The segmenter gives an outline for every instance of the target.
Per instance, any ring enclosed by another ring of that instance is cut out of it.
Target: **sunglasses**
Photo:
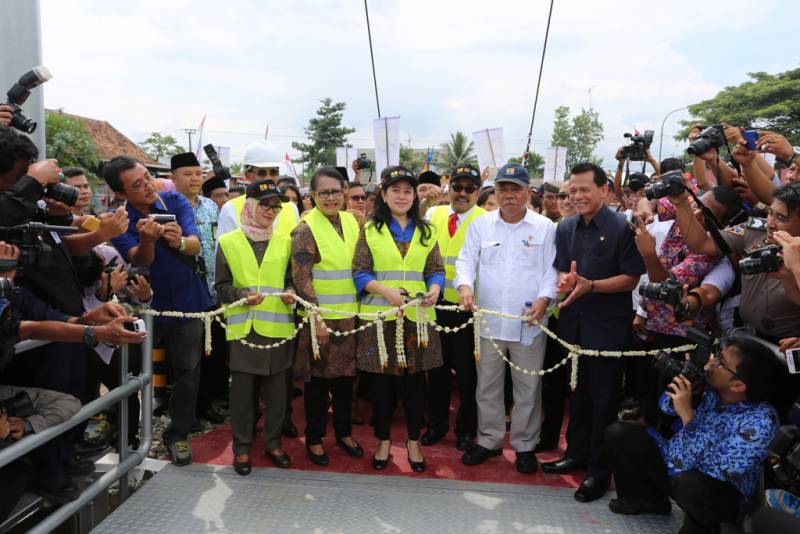
[[[457,184],[451,184],[450,187],[452,190],[458,193],[465,192],[468,194],[472,194],[478,190],[477,186],[471,185],[464,185],[456,183]]]
[[[367,195],[351,195],[350,194],[349,199],[356,202],[361,202],[366,201],[367,197]]]
[[[568,194],[566,193],[558,193],[557,196],[558,199],[566,199],[568,198]]]
[[[247,171],[253,173],[257,175],[258,177],[263,178],[273,175],[277,175],[274,169],[270,168],[260,168],[252,167]]]

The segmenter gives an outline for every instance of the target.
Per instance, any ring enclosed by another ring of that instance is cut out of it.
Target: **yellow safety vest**
[[[291,238],[283,232],[273,232],[260,265],[258,264],[254,251],[243,230],[237,229],[219,237],[219,243],[233,276],[234,287],[254,292],[269,293],[283,292],[285,287],[285,275],[291,252]],[[291,307],[283,303],[279,297],[267,297],[258,305],[244,305],[227,308],[224,314],[227,323],[226,336],[228,340],[244,339],[253,328],[261,336],[275,338],[291,338],[294,333],[294,317]]]
[[[283,208],[279,213],[276,221],[273,229],[283,231],[286,235],[290,235],[292,230],[296,227],[298,223],[295,211],[295,206],[290,202],[282,203]],[[234,205],[236,216],[237,224],[241,224],[241,215],[246,199],[246,195],[241,195],[229,201]]]
[[[427,289],[424,278],[425,265],[429,254],[437,241],[430,238],[425,246],[421,242],[421,233],[418,226],[415,230],[409,248],[404,258],[400,253],[388,227],[384,225],[379,231],[371,221],[365,227],[365,237],[373,258],[373,270],[377,281],[386,286],[405,289],[413,297],[418,293],[426,293]],[[361,302],[361,312],[370,313],[378,313],[392,308],[386,299],[381,296],[369,293]],[[405,315],[412,321],[416,322],[416,309],[408,308]],[[428,320],[434,322],[436,315],[432,307],[425,310]],[[394,316],[386,320],[395,320]]]
[[[312,284],[320,306],[336,310],[357,313],[358,309],[357,291],[353,280],[352,265],[356,246],[359,236],[359,226],[353,214],[340,211],[339,215],[344,239],[340,237],[327,217],[319,209],[315,208],[306,214],[304,220],[313,234],[321,258],[320,262],[314,264],[312,272]],[[327,312],[321,314],[324,319],[343,319],[351,316]]]
[[[453,303],[459,303],[459,295],[457,289],[453,286],[456,272],[455,267],[456,261],[465,241],[467,228],[474,219],[487,213],[485,209],[475,206],[465,220],[461,223],[451,239],[448,226],[450,213],[450,206],[445,205],[436,207],[431,217],[431,223],[436,230],[439,249],[445,264],[446,281],[444,291],[444,300]]]

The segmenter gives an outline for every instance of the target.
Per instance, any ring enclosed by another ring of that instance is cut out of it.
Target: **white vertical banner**
[[[565,147],[547,147],[545,154],[544,181],[562,181],[565,179],[567,150]]]
[[[230,167],[230,152],[231,148],[226,146],[216,146],[216,150],[220,160],[223,166]]]
[[[479,168],[481,171],[486,167],[500,167],[506,164],[503,128],[493,128],[491,129],[485,129],[473,132],[472,137],[477,154]]]
[[[352,168],[352,162],[359,157],[358,149],[351,147],[336,147],[336,166],[346,168],[348,173],[349,181],[353,181],[355,178],[355,172]]]
[[[399,165],[400,141],[400,135],[399,128],[400,116],[379,118],[373,121],[373,134],[375,150],[375,169],[378,176],[386,167]]]

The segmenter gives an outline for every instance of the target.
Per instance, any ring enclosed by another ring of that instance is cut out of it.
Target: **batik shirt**
[[[200,254],[205,264],[207,284],[212,298],[216,303],[216,293],[214,289],[215,271],[215,260],[216,238],[219,210],[215,202],[207,197],[197,196],[198,204],[195,208],[195,214],[201,248]]]

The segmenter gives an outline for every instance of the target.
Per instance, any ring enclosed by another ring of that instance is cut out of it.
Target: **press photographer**
[[[613,513],[632,515],[647,513],[667,515],[671,512],[670,497],[681,507],[685,515],[681,533],[718,532],[721,523],[735,521],[743,507],[752,500],[760,479],[762,463],[767,454],[767,447],[779,426],[776,411],[765,401],[770,387],[770,373],[775,361],[771,351],[754,341],[721,339],[705,366],[697,386],[682,374],[675,376],[658,402],[664,414],[680,417],[674,436],[668,441],[651,428],[618,421],[607,429],[605,441],[612,466],[618,497],[608,504]]]

